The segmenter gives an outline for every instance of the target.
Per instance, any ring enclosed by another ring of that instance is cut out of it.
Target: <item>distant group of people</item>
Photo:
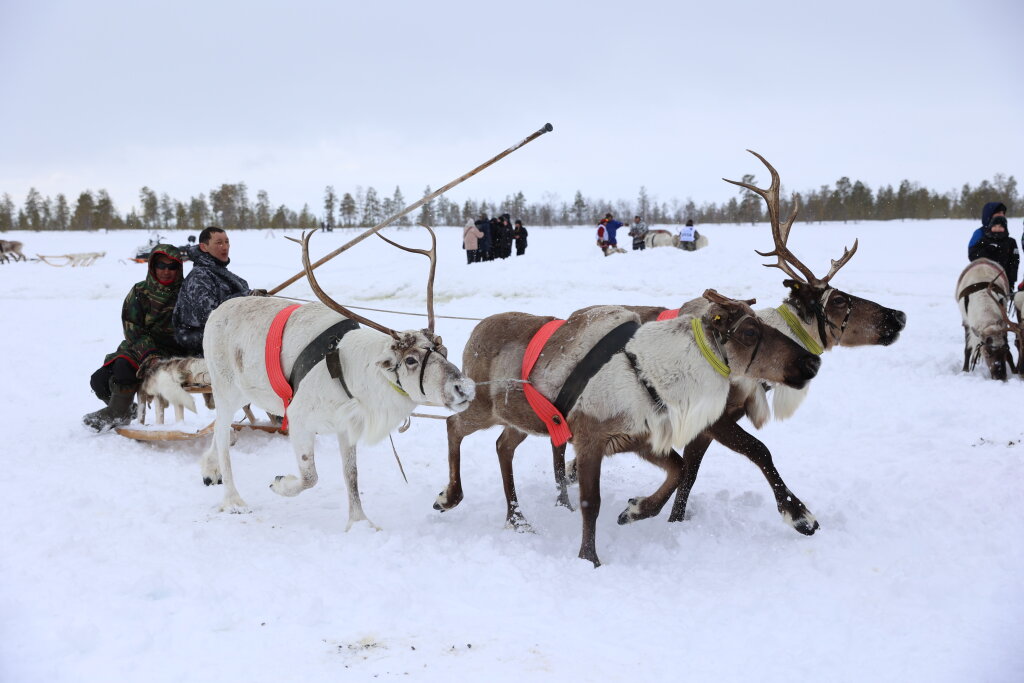
[[[512,223],[510,214],[504,213],[497,217],[489,219],[485,213],[476,219],[469,219],[464,227],[463,248],[466,252],[467,264],[507,258],[511,255],[514,244],[517,256],[524,255],[527,247],[528,232],[519,219]]]
[[[601,249],[605,256],[615,253],[626,253],[624,249],[618,247],[617,232],[624,224],[614,218],[613,214],[609,212],[599,221],[596,234],[597,246]],[[629,227],[628,233],[632,239],[632,250],[641,251],[646,249],[646,237],[650,231],[646,223],[640,215],[636,215]],[[689,251],[696,251],[699,234],[694,227],[693,220],[687,220],[684,226],[680,228],[678,235],[678,248]]]
[[[162,358],[181,356],[202,356],[204,329],[211,312],[224,301],[241,296],[267,296],[267,290],[250,288],[245,280],[228,270],[230,242],[224,229],[212,226],[201,231],[198,247],[192,249],[193,268],[187,277],[183,277],[183,257],[179,248],[166,244],[156,245],[150,253],[146,278],[132,287],[123,303],[122,316],[124,339],[113,353],[107,355],[102,365],[90,378],[90,385],[96,395],[106,406],[83,417],[84,424],[99,432],[129,424],[136,409],[133,400],[147,369]]]
[[[1006,217],[1007,207],[1003,202],[989,202],[984,205],[981,216],[982,225],[971,236],[968,246],[968,256],[970,261],[987,258],[1001,265],[1007,276],[1011,290],[1016,282],[1020,260],[1018,246],[1015,239],[1009,235],[1008,224]],[[1018,288],[1024,290],[1024,280]]]

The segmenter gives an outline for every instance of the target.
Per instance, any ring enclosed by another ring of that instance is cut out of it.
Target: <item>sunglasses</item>
[[[180,269],[180,264],[171,262],[169,263],[163,263],[159,262],[154,265],[154,270],[165,270],[176,271]]]

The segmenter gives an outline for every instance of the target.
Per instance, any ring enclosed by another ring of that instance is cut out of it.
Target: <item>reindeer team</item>
[[[575,312],[562,321],[549,316],[505,312],[486,318],[474,328],[464,349],[461,370],[447,359],[447,351],[433,331],[432,295],[433,253],[428,298],[428,329],[397,332],[357,316],[329,297],[315,280],[304,235],[302,251],[305,274],[320,303],[292,306],[282,299],[243,297],[226,301],[210,316],[204,341],[205,361],[216,407],[213,442],[200,460],[203,483],[224,485],[221,511],[248,510],[234,483],[229,452],[232,417],[249,403],[286,419],[299,473],[278,476],[269,487],[282,496],[294,496],[317,484],[314,445],[317,433],[335,433],[342,456],[349,503],[348,524],[367,521],[358,491],[356,443],[377,443],[409,418],[416,405],[444,406],[453,412],[447,419],[449,482],[433,505],[439,511],[453,510],[463,499],[460,444],[472,433],[495,425],[504,427],[495,445],[506,499],[506,524],[520,530],[530,529],[516,495],[512,465],[516,447],[530,435],[551,437],[558,504],[570,507],[567,486],[578,480],[582,533],[579,556],[599,566],[595,529],[601,506],[601,467],[604,456],[630,451],[665,470],[665,480],[652,494],[632,498],[617,517],[620,525],[655,516],[675,494],[668,521],[681,521],[705,451],[716,440],[757,464],[770,485],[784,521],[802,534],[812,535],[819,526],[812,513],[781,479],[767,447],[737,424],[744,414],[759,428],[773,414],[779,419],[793,415],[819,369],[821,353],[839,346],[889,345],[896,341],[907,320],[903,313],[834,288],[829,282],[857,251],[857,242],[819,278],[787,248],[788,237],[798,209],[781,221],[778,172],[754,152],[773,177],[768,190],[729,180],[760,195],[767,204],[775,250],[762,254],[785,274],[786,297],[778,308],[752,309],[753,301],[733,300],[711,289],[676,309],[598,304]],[[577,458],[566,466],[565,443],[572,442]]]

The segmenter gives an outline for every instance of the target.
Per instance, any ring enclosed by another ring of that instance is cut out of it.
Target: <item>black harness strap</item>
[[[640,326],[636,321],[630,321],[620,325],[612,330],[596,343],[573,369],[553,403],[563,416],[567,416],[591,379],[615,354],[622,350]]]
[[[350,319],[345,319],[322,332],[303,349],[296,360],[289,377],[289,381],[294,395],[297,391],[302,380],[317,364],[326,358],[328,369],[332,377],[340,380],[344,391],[351,399],[352,395],[348,389],[341,374],[340,353],[336,352],[341,339],[349,332],[359,328],[359,324]],[[336,368],[336,373],[332,368]]]
[[[640,383],[646,390],[655,406],[656,412],[662,412],[666,410],[666,405],[654,387],[641,377],[640,370],[637,358],[635,354],[628,352],[623,352],[629,362]]]
[[[969,297],[976,292],[988,289],[990,285],[999,297],[1005,299],[1006,295],[1002,288],[998,285],[988,282],[976,282],[964,288],[959,294],[959,298],[964,299],[965,312],[969,306]]]

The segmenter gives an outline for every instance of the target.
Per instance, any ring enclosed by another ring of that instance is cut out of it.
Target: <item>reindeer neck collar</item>
[[[389,386],[402,396],[409,397],[409,395],[398,383],[388,380]],[[397,378],[397,371],[396,373],[396,380]]]
[[[712,350],[709,345],[704,331],[702,322],[700,318],[694,317],[691,321],[695,341],[702,355],[712,367],[717,372],[724,377],[728,378],[731,372],[727,360],[723,361]]]
[[[812,353],[816,355],[822,355],[825,349],[809,334],[803,326],[799,318],[790,310],[785,302],[776,309],[781,315],[783,319],[800,342]]]

